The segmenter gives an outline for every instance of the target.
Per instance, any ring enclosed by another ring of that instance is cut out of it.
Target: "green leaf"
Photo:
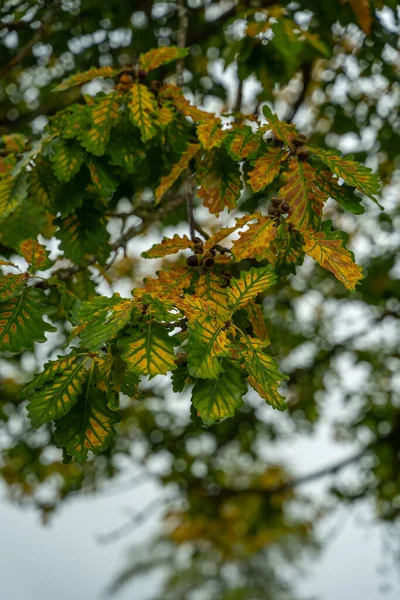
[[[48,160],[44,160],[39,158],[40,159],[35,159],[35,167],[30,172],[30,195],[35,198],[35,201],[46,207],[51,207],[57,194],[58,181],[54,176]]]
[[[174,340],[161,325],[148,321],[149,322],[139,324],[136,328],[130,331],[128,337],[119,341],[119,347],[122,351],[121,358],[126,362],[128,370],[141,375],[147,375],[151,378],[159,374],[163,374],[176,369],[174,347]]]
[[[161,46],[151,50],[139,56],[139,67],[146,71],[151,71],[159,67],[172,61],[184,58],[188,55],[189,49],[187,48],[181,48],[174,46]]]
[[[232,314],[241,307],[245,306],[251,299],[264,292],[272,286],[276,281],[276,276],[271,266],[270,265],[260,268],[253,267],[247,271],[241,271],[239,278],[231,278],[229,287],[227,288],[228,300]]]
[[[355,214],[363,214],[365,211],[365,207],[361,204],[362,198],[355,195],[353,189],[349,186],[345,184],[339,185],[337,177],[332,175],[330,171],[323,171],[319,173],[318,180],[318,186],[325,191],[333,199],[345,209]]]
[[[135,135],[133,131],[127,137],[125,134],[126,128],[131,126],[125,118],[122,123],[123,127],[117,127],[112,131],[110,141],[107,147],[107,153],[110,157],[110,164],[114,166],[118,166],[123,168],[130,174],[137,172],[141,163],[145,157],[144,147],[140,139],[139,135]]]
[[[62,447],[66,449],[68,453],[80,462],[85,462],[89,451],[96,454],[106,449],[110,443],[115,434],[114,426],[120,419],[118,414],[107,407],[107,395],[94,387],[90,387],[79,399],[79,400],[68,414],[60,419],[56,424],[55,437]]]
[[[310,151],[320,158],[330,169],[332,173],[343,179],[346,183],[355,188],[363,194],[367,196],[380,206],[375,197],[380,191],[380,181],[378,176],[372,173],[371,169],[351,159],[353,157],[342,157],[341,154],[332,150],[326,150],[310,147]]]
[[[46,341],[45,332],[53,332],[57,329],[42,319],[43,315],[47,314],[48,310],[47,298],[42,290],[30,287],[24,289],[20,295],[12,298],[0,305],[0,351],[18,353],[25,349],[29,350],[33,349],[35,342],[42,342]]]
[[[278,387],[286,377],[280,373],[277,361],[263,352],[264,343],[257,339],[246,336],[243,341],[243,346],[240,352],[243,360],[243,365],[248,373],[248,380],[250,384],[259,394],[263,398],[274,408],[281,410],[285,410],[286,406],[284,398],[279,392]]]
[[[205,207],[213,214],[217,215],[226,208],[229,211],[236,207],[237,200],[239,199],[242,186],[242,182],[240,172],[239,165],[233,162],[227,153],[222,149],[214,149],[206,154],[198,164],[197,171],[197,183],[200,187],[197,193],[202,200]]]
[[[113,175],[109,166],[95,159],[89,159],[87,162],[92,182],[94,186],[101,196],[108,198],[114,193],[117,188],[119,182]]]
[[[5,175],[0,178],[0,219],[2,219],[14,211],[22,202],[27,197],[28,189],[27,178],[26,173],[22,173],[18,176],[14,177],[10,175]]]
[[[217,379],[212,380],[200,379],[196,380],[192,393],[192,403],[196,409],[204,424],[209,425],[226,418],[234,416],[235,412],[243,405],[242,397],[247,391],[247,385],[242,372],[237,368],[231,366],[225,368],[225,372]]]
[[[64,252],[66,256],[78,265],[86,266],[89,258],[94,257],[102,264],[104,264],[109,255],[109,235],[106,229],[107,222],[103,214],[93,206],[86,204],[81,208],[78,208],[75,213],[64,219],[58,219],[54,222],[59,228],[56,235],[61,241],[60,247]]]
[[[98,297],[91,301],[82,303],[77,310],[77,316],[79,324],[72,332],[73,335],[79,335],[83,346],[93,351],[102,347],[104,343],[114,337],[130,320],[134,304],[134,300],[120,298],[119,294],[114,294],[112,298],[102,297]]]
[[[196,378],[213,379],[217,379],[223,370],[222,361],[222,357],[229,357],[233,350],[232,342],[228,338],[226,330],[217,318],[208,315],[200,320],[195,320],[188,323],[189,343],[188,354],[189,374]]]
[[[13,274],[9,273],[4,275],[0,273],[0,302],[4,302],[19,295],[25,286],[27,282],[27,278],[25,274],[17,273],[19,274]]]
[[[61,182],[69,182],[76,174],[79,171],[85,160],[86,154],[77,142],[59,139],[53,146],[53,153],[50,158],[52,162],[54,174]],[[63,192],[65,195],[65,190]]]
[[[20,251],[22,255],[25,259],[29,265],[29,272],[33,273],[37,271],[42,271],[50,268],[54,264],[52,260],[49,259],[49,253],[44,246],[40,244],[37,240],[28,239],[23,241],[20,246]]]
[[[35,389],[31,396],[27,409],[33,427],[37,428],[46,423],[60,418],[68,413],[76,402],[82,389],[82,386],[89,373],[86,366],[89,356],[76,356],[74,355],[48,363],[45,367],[45,371],[41,374],[29,385]]]
[[[106,95],[95,98],[95,104],[91,110],[91,126],[89,130],[84,130],[79,138],[84,148],[89,152],[97,156],[102,156],[106,150],[112,128],[116,125],[122,114],[118,100],[120,94],[113,92]]]

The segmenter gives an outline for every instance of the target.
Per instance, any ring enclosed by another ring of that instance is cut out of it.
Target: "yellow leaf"
[[[89,70],[85,72],[76,74],[66,79],[54,88],[54,91],[63,91],[75,86],[84,84],[96,78],[110,78],[114,77],[118,74],[118,70],[113,69],[107,66],[105,67],[95,68],[93,67]]]
[[[200,275],[199,279],[195,286],[195,292],[198,297],[205,301],[212,303],[216,315],[225,321],[229,318],[229,311],[227,310],[228,300],[226,286],[226,281],[218,274],[208,269],[204,274]]]
[[[289,160],[289,172],[285,174],[286,184],[280,189],[279,196],[285,199],[289,206],[289,216],[288,220],[300,231],[306,230],[310,227],[318,229],[323,208],[324,203],[328,197],[327,193],[321,190],[317,186],[318,176],[317,172],[311,165],[306,162],[302,162],[292,156]]]
[[[204,206],[213,214],[217,215],[226,208],[229,211],[235,207],[241,191],[242,184],[239,167],[229,157],[218,150],[214,149],[207,153],[198,167],[197,174],[197,182],[200,187],[198,191],[198,196],[203,199]]]
[[[242,217],[235,219],[236,223],[234,226],[222,228],[209,238],[205,241],[203,249],[205,253],[217,245],[221,241],[227,237],[232,233],[245,225],[250,221],[259,217],[261,213],[253,213],[255,214],[246,215]]]
[[[208,149],[221,146],[226,136],[226,132],[221,129],[221,123],[220,119],[211,118],[197,126],[197,135],[200,142],[203,148]]]
[[[249,321],[254,333],[263,343],[263,347],[266,347],[270,343],[264,315],[262,305],[251,302],[244,307],[247,314]]]
[[[142,257],[147,258],[161,258],[165,256],[179,252],[181,250],[188,249],[193,247],[193,243],[186,235],[182,236],[182,237],[176,234],[171,238],[163,238],[162,242],[158,244],[153,245],[151,249],[147,251],[142,253]]]
[[[179,48],[175,46],[161,46],[146,53],[139,56],[139,67],[146,71],[151,71],[174,60],[184,58],[188,53],[188,48]]]
[[[195,121],[199,122],[214,118],[213,115],[194,106],[185,98],[180,88],[172,85],[167,85],[160,89],[159,96],[161,98],[169,98],[173,104],[183,115],[191,118]]]
[[[167,175],[161,178],[161,182],[155,191],[156,204],[158,204],[162,198],[164,194],[168,191],[178,178],[181,174],[187,167],[189,163],[194,157],[200,148],[200,144],[189,144],[186,150],[182,155],[179,161],[172,167],[171,172]]]
[[[139,83],[136,83],[132,85],[130,92],[130,99],[128,105],[129,113],[131,122],[140,129],[142,142],[145,142],[152,138],[157,132],[156,126],[155,122],[157,118],[157,106],[155,98],[152,92],[144,85]]]
[[[304,251],[318,262],[323,267],[333,273],[337,279],[341,281],[348,289],[353,290],[362,277],[362,268],[354,262],[354,254],[344,246],[347,240],[347,234],[339,231],[330,231],[331,221],[325,221],[323,224],[323,231],[315,232],[308,231],[304,233]]]
[[[118,344],[122,351],[121,358],[126,362],[128,370],[141,375],[147,375],[151,378],[159,374],[166,374],[169,370],[173,370],[178,366],[175,364],[174,343],[173,337],[169,336],[165,328],[159,324],[148,321],[147,323],[138,325],[137,328],[131,330],[127,338],[123,338]]]
[[[279,173],[280,169],[280,164],[287,159],[288,155],[283,149],[272,147],[274,148],[269,148],[265,155],[258,158],[253,164],[253,170],[249,172],[249,184],[254,192],[259,192],[272,182]]]
[[[240,237],[233,242],[232,252],[236,262],[247,258],[252,258],[257,257],[258,261],[265,258],[265,252],[276,236],[276,223],[271,217],[259,216],[257,223],[248,225],[248,230],[240,232]]]
[[[158,111],[157,116],[159,123],[162,128],[164,128],[168,125],[174,120],[175,114],[173,110],[173,109],[166,105],[163,105]]]
[[[209,316],[200,321],[193,321],[188,325],[189,337],[188,359],[189,369],[189,374],[196,378],[213,379],[218,378],[222,370],[221,359],[231,355],[234,349],[232,344],[227,335],[227,329],[223,328],[219,321],[215,317]]]
[[[276,276],[270,265],[258,268],[254,267],[247,271],[241,271],[239,278],[231,278],[229,287],[227,288],[229,305],[232,314],[237,310],[248,303],[251,299],[264,292],[274,284],[276,280]]]
[[[248,157],[257,152],[261,143],[261,139],[257,138],[250,127],[241,127],[228,132],[227,148],[229,153],[234,160],[241,160]]]
[[[145,294],[160,295],[165,298],[170,298],[174,299],[180,295],[184,290],[190,286],[192,278],[192,271],[186,267],[174,267],[167,270],[157,272],[157,278],[147,278],[144,280],[145,286],[142,288],[136,288],[134,291],[134,296],[141,298]]]
[[[48,268],[52,265],[52,261],[50,261],[48,257],[49,253],[45,248],[35,240],[30,239],[22,242],[20,246],[20,250],[25,259],[30,265],[32,270],[44,270]]]
[[[86,150],[98,156],[103,155],[109,141],[111,130],[116,124],[122,114],[118,100],[118,95],[114,92],[96,99],[96,103],[91,110],[91,117],[92,127],[79,138]]]

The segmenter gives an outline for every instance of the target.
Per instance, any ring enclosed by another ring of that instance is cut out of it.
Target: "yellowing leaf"
[[[92,386],[86,393],[82,394],[79,400],[68,414],[64,416],[56,423],[55,436],[60,445],[72,456],[80,462],[85,462],[89,451],[96,454],[107,448],[112,438],[115,434],[114,426],[119,420],[119,415],[117,414],[107,406],[107,395]]]
[[[157,115],[157,119],[159,123],[160,127],[164,128],[168,125],[173,121],[175,117],[175,114],[174,109],[166,105],[164,105],[159,108]]]
[[[150,140],[157,132],[156,124],[157,114],[157,106],[155,98],[152,92],[144,85],[139,83],[136,83],[132,85],[130,92],[130,97],[128,105],[130,121],[137,127],[138,127],[141,133],[141,138],[143,142]]]
[[[172,167],[171,172],[167,175],[161,178],[161,182],[155,191],[156,204],[158,204],[164,195],[171,187],[175,182],[184,170],[188,167],[189,163],[194,157],[198,151],[200,147],[198,144],[189,144],[185,151],[182,155],[179,161]]]
[[[88,374],[86,363],[89,357],[76,356],[72,356],[62,360],[53,361],[56,363],[53,368],[52,362],[45,366],[44,372],[32,382],[35,388],[35,390],[27,407],[28,413],[33,427],[38,427],[46,423],[59,418],[68,413],[77,400],[78,396],[82,389],[82,385]],[[52,376],[51,380],[47,379]]]
[[[229,287],[227,289],[229,303],[232,315],[237,310],[248,303],[251,299],[264,292],[272,286],[276,280],[276,276],[270,265],[258,268],[254,267],[247,271],[241,271],[239,278],[231,278]]]
[[[288,155],[285,151],[279,148],[272,147],[267,150],[266,154],[257,158],[253,165],[253,169],[248,173],[249,177],[248,181],[253,191],[258,192],[262,190],[274,180],[279,173],[281,163],[287,159]]]
[[[23,173],[17,177],[13,177],[10,175],[5,175],[0,178],[0,218],[4,218],[14,211],[17,206],[27,197],[28,186],[25,173]]]
[[[263,398],[274,408],[281,410],[286,408],[284,397],[279,393],[278,388],[281,383],[285,378],[280,372],[277,361],[264,353],[265,344],[257,339],[246,336],[243,342],[243,346],[241,350],[241,355],[243,358],[243,365],[248,373],[248,380],[250,384],[259,394]]]
[[[79,137],[83,147],[89,152],[97,156],[101,156],[105,153],[112,129],[116,124],[122,115],[120,108],[120,104],[118,101],[118,96],[116,92],[113,92],[95,99],[97,100],[91,111],[91,128],[82,132]]]
[[[34,197],[36,201],[44,206],[51,207],[55,199],[58,185],[58,180],[54,178],[52,170],[49,163],[38,157],[35,161],[36,165],[34,169],[31,170],[29,179],[30,187],[30,195]]]
[[[89,70],[85,72],[75,74],[70,77],[66,79],[54,88],[54,91],[63,91],[75,86],[84,84],[89,82],[96,78],[112,78],[118,75],[118,70],[114,69],[110,67],[106,67],[94,68],[94,67]]]
[[[236,223],[232,226],[223,228],[218,231],[213,235],[205,241],[203,249],[205,253],[206,252],[211,249],[218,245],[220,241],[227,237],[232,233],[245,225],[250,221],[259,217],[261,213],[256,213],[252,214],[246,215],[235,219]]]
[[[60,139],[53,145],[53,153],[50,157],[53,167],[54,174],[60,181],[67,182],[71,180],[80,169],[84,162],[86,154],[85,152],[77,142]]]
[[[188,319],[189,325],[196,324],[201,324],[210,317],[214,319],[221,327],[230,315],[229,311],[225,308],[225,310],[212,299],[205,299],[201,297],[190,295],[186,295],[183,299],[176,299],[175,303],[178,308],[184,312],[186,318]]]
[[[199,140],[201,144],[204,149],[208,150],[214,147],[220,147],[225,139],[226,133],[222,128],[220,119],[211,118],[197,126],[197,135]]]
[[[338,153],[331,150],[326,150],[310,147],[310,150],[316,155],[330,168],[331,172],[340,177],[348,184],[367,196],[377,203],[375,195],[379,193],[380,188],[380,184],[378,176],[372,173],[371,169],[357,162],[342,156]]]
[[[269,343],[269,339],[263,310],[262,305],[250,302],[244,308],[254,333],[263,343],[263,347],[266,347]]]
[[[204,274],[201,274],[195,286],[195,294],[204,301],[212,304],[216,316],[217,316],[223,320],[229,319],[229,312],[227,315],[227,307],[228,303],[226,281],[217,273],[211,270],[207,270]]]
[[[233,346],[227,335],[227,331],[215,317],[209,316],[201,320],[201,323],[197,321],[193,321],[188,325],[189,341],[188,355],[189,373],[192,377],[207,379],[214,379],[218,378],[223,369],[221,362],[222,357],[227,357],[231,355],[233,351]]]
[[[354,254],[344,246],[347,240],[347,234],[339,231],[331,231],[331,221],[324,221],[322,231],[318,232],[314,232],[308,231],[304,233],[304,251],[318,262],[323,267],[332,272],[348,289],[353,290],[362,277],[362,268],[354,262]]]
[[[172,85],[166,85],[159,91],[159,97],[170,99],[173,105],[185,116],[192,118],[194,121],[199,122],[214,118],[213,115],[194,106],[185,98],[180,88]]]
[[[24,288],[21,295],[11,298],[0,305],[0,352],[10,352],[17,353],[25,349],[29,350],[33,349],[35,342],[42,342],[46,341],[45,332],[53,332],[57,330],[51,325],[43,320],[43,315],[46,314],[48,306],[46,301],[46,297],[43,291],[36,288],[31,287]]]
[[[171,298],[173,299],[180,295],[184,290],[190,286],[192,278],[192,271],[186,267],[173,267],[167,270],[157,272],[157,278],[144,278],[145,287],[134,289],[134,296],[139,298],[146,294],[159,295],[165,298]]]
[[[243,405],[242,397],[247,391],[247,385],[242,373],[239,369],[229,366],[219,378],[209,381],[202,379],[197,379],[192,392],[192,403],[202,420],[207,425],[211,425],[217,421],[234,416],[235,412]]]
[[[279,196],[285,199],[289,206],[289,216],[288,221],[292,223],[300,232],[309,228],[318,229],[320,222],[324,203],[328,197],[327,193],[317,187],[318,178],[316,170],[312,166],[306,162],[302,162],[292,156],[289,160],[289,172],[285,174],[286,184],[279,190]]]
[[[181,250],[188,249],[193,247],[193,243],[191,241],[186,235],[182,236],[175,234],[172,238],[168,238],[164,237],[161,243],[153,245],[151,249],[145,252],[143,252],[141,256],[145,258],[161,258],[166,256],[170,254],[175,254]]]
[[[80,324],[72,331],[73,335],[79,335],[83,346],[93,351],[102,347],[106,342],[112,338],[130,321],[132,312],[134,308],[134,300],[121,298],[115,293],[112,298],[102,297],[95,298],[91,301],[82,303],[77,310],[77,317]]]
[[[52,266],[53,262],[49,258],[49,253],[44,246],[43,246],[36,240],[26,240],[21,243],[20,247],[20,251],[23,256],[30,266],[30,271],[34,272],[38,270],[45,270]]]
[[[9,299],[19,295],[24,287],[25,287],[27,282],[27,278],[25,274],[20,273],[14,274],[9,273],[4,275],[0,273],[0,302],[4,302]]]
[[[267,131],[271,130],[274,134],[276,138],[284,142],[287,147],[297,134],[297,131],[295,125],[287,123],[278,119],[278,118],[271,110],[267,105],[263,105],[263,113],[266,118],[268,122],[268,125],[260,129],[263,131]]]
[[[270,217],[260,216],[257,222],[249,225],[248,226],[247,230],[240,232],[240,237],[233,242],[232,251],[234,257],[237,262],[246,258],[252,258],[257,257],[259,261],[266,257],[265,253],[276,235],[276,222],[272,219]]]
[[[258,151],[261,141],[254,133],[251,127],[243,127],[241,128],[237,128],[227,133],[226,146],[228,152],[233,159],[237,161],[250,157]]]
[[[128,337],[124,338],[119,342],[119,346],[122,351],[121,358],[126,362],[128,370],[141,375],[147,375],[151,378],[159,374],[164,374],[176,368],[174,349],[174,341],[172,337],[168,335],[167,330],[159,324],[149,321],[140,325],[130,331]]]
[[[188,48],[179,48],[175,46],[161,46],[146,53],[139,56],[139,67],[147,72],[155,69],[174,60],[181,59],[188,55]]]
[[[197,183],[200,187],[197,193],[200,198],[202,198],[204,206],[213,214],[217,215],[226,208],[229,211],[235,207],[241,191],[242,185],[240,171],[238,165],[232,162],[230,158],[221,151],[215,149],[210,152],[208,152],[198,166],[197,175]]]

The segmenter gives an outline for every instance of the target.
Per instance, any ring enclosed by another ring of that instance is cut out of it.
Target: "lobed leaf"
[[[221,120],[217,118],[211,118],[201,123],[197,127],[197,136],[201,144],[204,149],[208,150],[214,147],[219,147],[222,145],[227,134],[227,132],[222,130]]]
[[[271,130],[274,134],[276,138],[284,142],[285,146],[289,146],[292,141],[297,134],[297,131],[295,125],[287,123],[278,119],[278,118],[271,110],[267,105],[263,105],[263,113],[268,122],[268,125],[262,128],[262,131],[266,131]]]
[[[4,275],[0,273],[0,302],[4,302],[16,296],[20,295],[27,282],[27,276],[23,273],[14,274],[10,273]]]
[[[203,249],[205,253],[206,252],[218,245],[220,241],[227,237],[232,233],[238,229],[246,225],[250,221],[255,219],[259,217],[261,213],[255,213],[253,214],[249,214],[235,219],[235,225],[228,227],[223,228],[218,231],[213,235],[205,241]]]
[[[28,239],[23,241],[20,246],[20,251],[22,255],[28,263],[30,272],[41,271],[45,270],[51,267],[54,263],[49,258],[49,253],[44,246],[40,244],[37,240]]]
[[[172,186],[185,169],[188,167],[190,161],[194,158],[198,151],[200,147],[198,144],[189,144],[186,149],[177,163],[172,166],[170,173],[165,176],[161,178],[160,184],[158,186],[155,191],[155,197],[156,201],[155,204],[159,203],[164,195]]]
[[[247,230],[240,232],[238,240],[233,240],[232,253],[236,261],[240,261],[246,258],[252,258],[256,257],[259,260],[266,258],[265,254],[271,243],[276,238],[276,223],[271,217],[259,216],[257,222],[249,225]]]
[[[128,337],[120,340],[119,347],[122,351],[121,358],[126,362],[128,370],[139,375],[147,375],[151,378],[157,375],[166,373],[176,369],[174,349],[174,342],[173,337],[169,336],[165,328],[159,324],[149,321],[148,322],[139,324],[136,329],[130,330]]]
[[[310,164],[300,161],[294,157],[289,158],[289,172],[285,174],[286,184],[279,190],[279,196],[285,199],[289,206],[289,216],[288,221],[292,223],[300,232],[309,228],[318,229],[320,224],[323,207],[324,203],[328,197],[327,193],[318,187],[318,176],[316,171]]]
[[[120,419],[119,415],[114,411],[109,409],[107,405],[107,397],[105,393],[93,387],[91,387],[86,394],[82,395],[79,400],[68,414],[64,416],[57,422],[55,432],[55,437],[62,447],[72,456],[80,462],[85,462],[89,451],[96,454],[106,449],[110,443],[115,434],[114,426]]]
[[[184,58],[188,55],[189,49],[187,48],[179,48],[175,46],[162,46],[151,50],[139,56],[139,67],[145,71],[149,72],[159,67],[172,61]]]
[[[203,159],[198,165],[197,174],[197,183],[200,187],[197,193],[200,198],[202,198],[204,206],[213,214],[217,215],[226,208],[229,211],[236,207],[237,200],[239,199],[242,186],[242,182],[239,167],[227,156],[220,150],[213,149],[212,151],[207,153]]]
[[[47,314],[48,308],[46,297],[43,291],[36,288],[30,287],[23,289],[22,293],[18,296],[13,297],[0,305],[0,352],[7,352],[18,353],[25,349],[29,350],[33,349],[35,342],[42,342],[46,341],[45,332],[53,332],[57,330],[51,325],[43,320],[43,315]]]
[[[229,305],[232,314],[237,310],[245,305],[253,298],[269,289],[276,281],[276,276],[271,266],[267,266],[258,268],[254,267],[247,271],[241,271],[239,278],[231,278],[229,287],[227,289]]]
[[[115,92],[96,98],[96,103],[91,112],[91,129],[83,131],[79,138],[84,148],[89,152],[97,156],[101,156],[105,153],[110,137],[111,130],[115,126],[122,115],[120,104],[118,101],[119,95]]]
[[[243,342],[243,346],[241,350],[241,355],[243,359],[243,365],[248,373],[248,380],[250,384],[258,393],[263,398],[275,409],[285,410],[286,406],[284,398],[277,389],[285,378],[280,372],[277,361],[271,357],[265,354],[263,350],[265,346],[263,342],[257,339],[246,336]]]
[[[168,238],[164,237],[161,243],[153,245],[151,249],[142,253],[141,256],[144,258],[161,258],[171,254],[174,254],[182,250],[187,249],[193,248],[193,243],[186,235],[182,236],[175,234],[172,238]]]
[[[119,71],[110,67],[107,66],[98,68],[93,67],[87,71],[80,73],[75,74],[69,77],[64,80],[54,88],[54,92],[60,91],[64,91],[76,86],[85,84],[97,78],[112,78],[117,76]]]
[[[27,197],[28,191],[28,187],[27,178],[25,173],[22,173],[18,176],[14,177],[9,174],[0,177],[0,219],[4,218],[14,211],[23,201]]]
[[[32,383],[36,389],[32,393],[30,401],[27,407],[28,413],[33,427],[37,428],[50,421],[58,419],[68,413],[76,402],[81,391],[84,382],[88,375],[88,371],[86,367],[88,356],[73,356],[63,358],[46,365],[44,372],[40,374]]]
[[[186,267],[172,267],[167,270],[157,272],[157,278],[144,278],[145,287],[134,289],[134,295],[140,297],[146,294],[159,295],[166,299],[170,298],[174,299],[190,286],[192,278],[192,273],[190,269]]]
[[[50,157],[55,175],[61,182],[69,182],[76,174],[80,169],[84,162],[86,154],[77,142],[60,139],[53,146],[53,153]]]
[[[207,379],[217,379],[223,370],[221,362],[222,357],[229,357],[233,351],[233,346],[227,335],[227,329],[223,327],[220,321],[216,318],[212,316],[207,316],[201,320],[201,322],[195,320],[188,324],[189,341],[188,354],[189,373],[192,377]]]
[[[227,135],[225,139],[225,145],[229,154],[233,160],[238,161],[251,157],[260,149],[261,140],[256,137],[251,127],[245,126],[246,127],[236,128],[232,131],[227,132]]]
[[[139,128],[141,134],[141,138],[143,142],[150,140],[157,132],[156,124],[157,112],[157,106],[155,98],[152,92],[144,85],[139,83],[136,83],[132,85],[130,92],[130,97],[128,105],[129,114],[132,124]]]
[[[318,262],[321,266],[330,271],[349,289],[353,290],[362,277],[362,268],[354,262],[354,256],[352,252],[345,247],[348,237],[344,232],[338,231],[331,231],[332,221],[324,221],[322,231],[314,232],[309,231],[304,233],[304,251]]]
[[[279,148],[272,147],[268,149],[266,153],[258,158],[252,163],[253,169],[248,174],[249,178],[248,181],[253,191],[258,192],[262,190],[271,183],[276,177],[279,174],[281,163],[288,158],[288,153]]]
[[[205,379],[197,379],[192,392],[192,403],[196,409],[204,424],[211,425],[218,421],[234,416],[236,412],[243,404],[242,396],[247,392],[247,385],[242,373],[239,369],[230,366],[225,368],[225,372],[217,379],[209,381]]]

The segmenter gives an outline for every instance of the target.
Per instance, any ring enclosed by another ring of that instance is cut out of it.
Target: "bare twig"
[[[0,70],[0,76],[2,76],[9,72],[12,68],[23,60],[30,52],[33,46],[42,38],[44,31],[44,25],[42,24],[36,31],[29,42],[7,63]]]
[[[237,93],[236,100],[234,108],[234,112],[240,112],[242,107],[243,87],[243,80],[239,78],[238,88]]]
[[[310,63],[305,63],[302,69],[302,74],[303,84],[302,89],[296,101],[292,107],[289,115],[286,119],[287,123],[291,123],[295,117],[299,109],[305,100],[307,96],[308,90],[309,85],[311,81],[313,65]]]
[[[184,48],[186,44],[187,31],[189,22],[185,0],[177,0],[176,6],[179,22],[178,30],[177,35],[177,46],[180,48]],[[182,86],[184,82],[183,79],[184,62],[182,58],[176,62],[176,81],[178,86]]]

